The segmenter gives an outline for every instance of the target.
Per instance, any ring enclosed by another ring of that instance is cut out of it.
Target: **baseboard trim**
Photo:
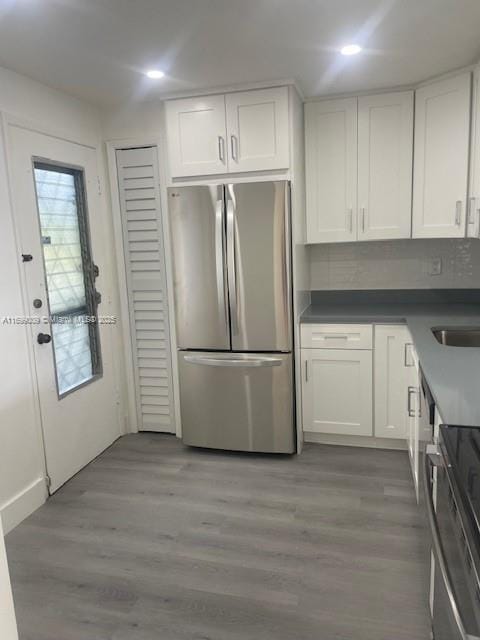
[[[48,496],[45,479],[40,477],[15,496],[0,507],[0,514],[2,521],[5,535],[12,530],[45,502]]]
[[[396,450],[407,450],[407,444],[406,440],[399,439],[381,438],[366,436],[349,436],[311,432],[304,432],[304,442],[309,443],[325,444],[345,446],[351,446],[367,448],[372,448]]]

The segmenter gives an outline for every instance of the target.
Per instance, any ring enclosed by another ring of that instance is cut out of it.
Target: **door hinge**
[[[45,478],[47,489],[50,490],[52,483],[51,478],[48,474]]]
[[[102,190],[100,178],[101,177],[97,176],[98,193],[98,195],[102,195]]]

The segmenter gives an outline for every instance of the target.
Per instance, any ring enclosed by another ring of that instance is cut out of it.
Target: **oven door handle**
[[[432,537],[432,544],[436,561],[436,565],[439,570],[448,596],[449,602],[458,631],[462,640],[480,640],[480,637],[467,634],[455,597],[453,589],[450,574],[446,562],[437,519],[433,502],[431,481],[430,480],[430,461],[428,453],[425,450],[424,455],[423,466],[425,501],[429,524]]]

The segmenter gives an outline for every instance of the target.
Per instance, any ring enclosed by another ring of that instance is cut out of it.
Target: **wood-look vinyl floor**
[[[427,640],[429,632],[423,522],[414,498],[407,453],[309,444],[300,457],[245,455],[185,448],[175,437],[156,434],[142,434],[123,437],[61,489],[48,502],[6,537],[20,636],[24,640]]]

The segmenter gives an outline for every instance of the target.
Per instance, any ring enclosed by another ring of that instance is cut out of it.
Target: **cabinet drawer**
[[[301,328],[301,348],[329,349],[362,349],[371,350],[373,341],[373,326],[369,324],[304,324]]]

